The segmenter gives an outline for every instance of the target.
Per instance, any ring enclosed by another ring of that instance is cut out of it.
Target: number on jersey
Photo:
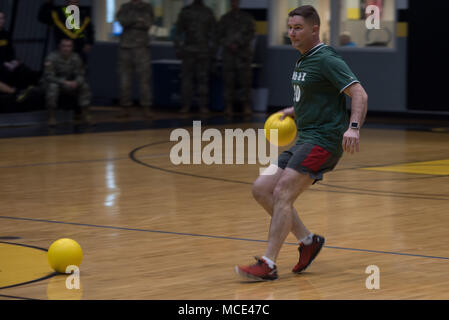
[[[300,101],[301,95],[301,90],[299,85],[294,85],[294,102],[296,102],[296,103]]]

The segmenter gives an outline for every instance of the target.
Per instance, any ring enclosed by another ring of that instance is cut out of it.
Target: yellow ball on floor
[[[71,265],[80,266],[83,257],[83,253],[81,248],[79,244],[75,241],[71,239],[64,238],[53,242],[48,251],[48,261],[52,269],[60,273],[66,273],[66,268]]]
[[[268,141],[274,145],[283,146],[289,145],[296,137],[297,133],[297,129],[295,121],[289,116],[287,116],[282,120],[280,119],[283,113],[281,111],[270,116],[266,121],[264,127],[265,131],[265,135]],[[278,141],[271,141],[275,139],[270,139],[270,129],[278,129]]]

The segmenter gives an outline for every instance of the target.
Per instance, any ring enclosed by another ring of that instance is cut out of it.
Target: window
[[[380,47],[393,48],[395,35],[395,0],[340,0],[340,32],[338,45],[342,47]],[[368,29],[366,26],[366,19],[370,16],[365,13],[366,8],[371,5],[378,6],[380,15],[380,29]]]
[[[298,7],[304,5],[312,5],[317,10],[321,20],[320,37],[324,43],[330,44],[330,0],[279,0],[270,2],[270,45],[290,45],[291,43],[288,37],[288,29],[287,25],[288,19],[288,13]]]
[[[165,41],[169,41],[173,39],[174,31],[174,27],[176,23],[177,16],[181,10],[184,5],[184,0],[173,0],[169,1],[159,0],[145,0],[153,5],[155,16],[155,20],[152,28],[150,31],[153,40]]]
[[[396,36],[396,0],[277,0],[270,0],[269,13],[269,44],[272,46],[291,46],[288,36],[288,29],[287,24],[289,12],[297,7],[304,5],[313,5],[320,15],[321,23],[320,37],[322,42],[336,47],[381,48],[394,48]],[[368,29],[366,25],[366,20],[372,13],[366,14],[366,8],[371,5],[379,7],[379,15],[380,29]]]
[[[187,4],[189,4],[193,1],[177,0],[142,0],[145,2],[152,3],[155,15],[155,21],[149,33],[153,41],[172,41],[174,36],[176,22],[181,9]],[[95,9],[105,13],[101,14],[102,26],[97,32],[97,39],[105,41],[117,41],[122,30],[120,24],[115,20],[116,14],[122,4],[129,2],[129,0],[114,0],[98,1],[95,2]],[[214,11],[217,20],[230,9],[229,1],[217,0],[204,0],[203,3]]]

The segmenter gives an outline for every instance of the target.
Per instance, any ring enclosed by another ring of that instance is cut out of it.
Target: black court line
[[[149,164],[140,160],[136,157],[136,153],[141,150],[148,147],[152,146],[154,144],[150,144],[135,148],[129,154],[129,158],[133,161],[141,165],[157,170],[173,174],[188,176],[198,178],[218,181],[248,185],[252,185],[252,183],[244,181],[214,177],[189,173],[185,172],[162,168],[154,165]],[[418,196],[415,194],[407,194],[389,191],[390,192],[385,192],[373,190],[368,190],[366,189],[361,192],[349,191],[344,191],[332,190],[328,190],[308,189],[308,191],[319,192],[324,192],[349,194],[367,195],[376,196],[393,197],[413,199],[434,200],[445,201],[449,201],[449,199],[439,198],[430,196],[423,195]],[[345,189],[342,185],[340,188]]]
[[[21,237],[13,236],[0,236],[0,241],[11,240],[17,240],[22,239]]]
[[[25,282],[12,285],[1,287],[0,286],[0,290],[6,289],[13,288],[21,286],[24,286],[29,284],[36,283],[41,281],[46,280],[53,277],[58,274],[55,272],[53,273],[51,273],[43,277]]]
[[[117,230],[128,231],[142,232],[164,234],[180,236],[186,236],[219,239],[241,241],[245,241],[266,243],[269,241],[264,240],[245,238],[211,235],[203,234],[187,233],[167,231],[146,229],[132,228],[113,226],[98,225],[81,223],[59,221],[30,218],[16,217],[0,216],[0,219],[5,219],[21,221],[28,221],[35,222],[59,224],[86,227]],[[423,258],[445,260],[449,260],[449,257],[432,256],[426,255],[415,254],[396,252],[382,251],[366,249],[340,247],[334,246],[323,246],[331,249],[342,250],[364,252],[381,254],[385,254],[406,256]],[[283,244],[297,246],[297,243],[286,242]]]
[[[8,298],[12,299],[21,300],[39,300],[41,299],[29,298],[25,297],[13,296],[0,294],[0,297]]]
[[[220,181],[233,183],[244,184],[251,184],[251,183],[243,181],[235,180],[231,179],[219,178],[214,177],[204,176],[183,172],[167,169],[166,169],[145,163],[136,158],[135,153],[142,149],[152,146],[154,144],[149,144],[139,147],[138,147],[133,150],[129,153],[129,158],[133,161],[141,165],[157,170],[169,173],[188,176],[193,177]]]
[[[58,274],[54,272],[43,277],[25,282],[11,285],[2,287],[0,287],[0,290],[5,289],[21,286],[42,281],[50,278]],[[40,250],[46,252],[47,252],[47,249],[35,246],[18,243],[7,242],[5,241],[0,241],[0,243],[25,247]]]
[[[0,241],[0,243],[8,244],[13,245],[25,247],[39,250],[46,252],[48,252],[48,250],[47,249],[35,246],[29,245],[18,243],[8,242],[4,241]]]

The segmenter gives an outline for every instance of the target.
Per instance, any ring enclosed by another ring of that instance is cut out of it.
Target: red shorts
[[[323,174],[334,169],[341,157],[333,155],[330,152],[319,146],[308,143],[300,143],[285,151],[279,156],[277,166],[282,169],[289,168],[293,169],[301,173],[309,174],[311,178],[315,179],[315,182],[319,181],[323,179]]]

